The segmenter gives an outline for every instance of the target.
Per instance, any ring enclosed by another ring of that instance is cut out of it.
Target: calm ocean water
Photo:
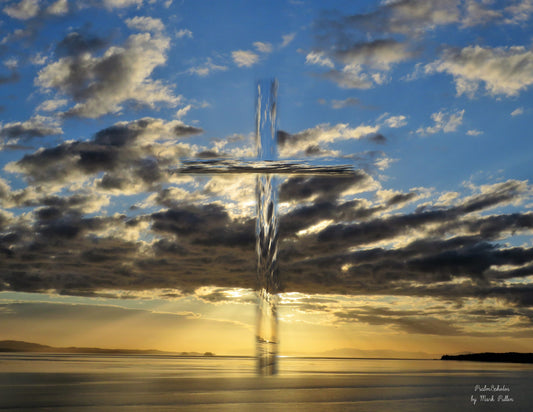
[[[503,411],[533,411],[533,365],[501,364],[428,360],[330,359],[281,358],[280,373],[272,377],[256,377],[254,359],[233,357],[189,358],[155,355],[133,356],[129,355],[0,354],[0,411],[38,410],[43,411],[169,411],[179,410],[202,411],[359,411],[363,412],[450,411],[498,410]]]

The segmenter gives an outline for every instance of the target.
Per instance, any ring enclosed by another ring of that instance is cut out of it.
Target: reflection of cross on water
[[[271,375],[277,372],[277,347],[278,343],[277,328],[277,302],[280,283],[277,262],[278,229],[277,206],[277,189],[276,174],[305,175],[345,175],[353,173],[353,167],[348,165],[327,166],[323,165],[314,165],[304,162],[277,161],[276,114],[277,80],[259,83],[257,89],[256,118],[256,143],[258,158],[250,161],[221,159],[200,161],[183,161],[181,167],[175,172],[194,174],[220,174],[252,173],[257,174],[256,194],[257,198],[256,238],[258,299],[256,333],[258,372],[262,375]]]

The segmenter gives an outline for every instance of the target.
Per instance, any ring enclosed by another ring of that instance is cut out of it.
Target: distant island
[[[514,363],[533,363],[533,353],[518,353],[514,352],[502,353],[494,353],[489,352],[485,353],[464,354],[458,355],[443,355],[440,360],[453,360],[468,361],[491,362]]]
[[[150,349],[146,350],[138,349],[115,349],[99,348],[77,347],[55,347],[34,343],[12,340],[0,341],[0,353],[13,352],[49,353],[68,353],[91,354],[165,354],[169,354],[181,356],[215,356],[215,354],[211,352],[200,353],[196,352],[180,352],[176,353]]]

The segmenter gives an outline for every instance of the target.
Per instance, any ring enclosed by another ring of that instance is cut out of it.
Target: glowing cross
[[[277,81],[259,82],[257,86],[256,121],[256,143],[258,158],[253,160],[233,160],[221,159],[198,161],[184,161],[176,173],[203,174],[220,174],[252,173],[257,174],[256,192],[257,202],[256,236],[258,301],[257,312],[256,336],[258,371],[260,375],[271,375],[277,372],[278,333],[277,328],[277,303],[280,281],[277,263],[278,240],[277,191],[276,174],[305,175],[323,174],[332,175],[343,175],[354,174],[353,165],[338,165],[334,166],[314,165],[305,162],[277,161],[277,125],[276,121]]]

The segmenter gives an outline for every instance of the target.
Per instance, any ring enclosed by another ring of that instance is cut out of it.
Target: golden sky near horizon
[[[154,349],[177,352],[192,351],[231,355],[253,355],[255,351],[255,315],[254,292],[240,289],[220,290],[205,288],[196,295],[170,299],[140,294],[135,297],[130,294],[128,299],[116,299],[50,296],[48,301],[41,296],[26,294],[0,293],[0,311],[3,317],[0,340],[15,339],[61,347],[74,346],[131,349]],[[530,351],[532,338],[502,334],[506,325],[495,322],[491,329],[485,326],[477,332],[476,325],[461,317],[461,309],[450,310],[441,318],[408,314],[402,307],[411,307],[415,304],[411,298],[391,300],[379,298],[340,296],[308,296],[301,294],[283,294],[279,308],[280,355],[385,356],[430,357],[447,353],[474,352]],[[363,318],[373,312],[374,318],[358,321],[355,312],[350,320],[339,315],[342,310],[346,313],[357,311]],[[417,306],[428,306],[435,303],[421,298]],[[321,306],[312,308],[311,300]],[[353,349],[349,353],[338,349]],[[467,337],[461,328],[469,331]]]

